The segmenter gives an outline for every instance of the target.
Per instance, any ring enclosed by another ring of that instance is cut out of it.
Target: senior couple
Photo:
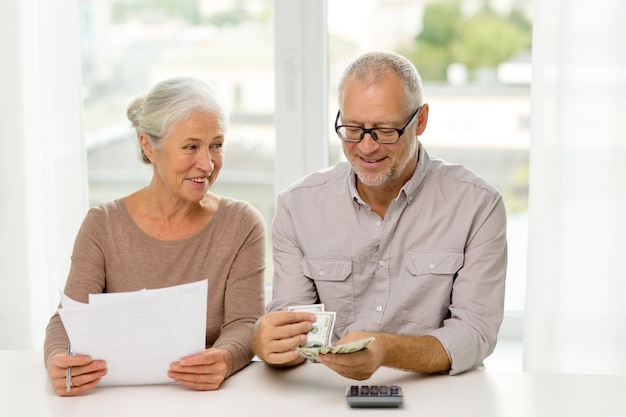
[[[365,349],[349,354],[319,354],[318,361],[346,378],[366,380],[382,365],[420,373],[457,374],[476,367],[494,350],[503,313],[507,252],[505,206],[497,190],[470,170],[430,156],[419,140],[427,126],[429,106],[424,99],[421,80],[413,63],[392,52],[376,51],[360,55],[345,70],[338,88],[338,110],[335,125],[347,161],[303,177],[278,195],[272,229],[274,270],[272,299],[265,307],[264,290],[265,227],[260,213],[248,203],[210,192],[224,163],[227,116],[212,87],[194,78],[167,79],[131,103],[126,114],[137,134],[142,160],[154,168],[150,183],[133,193],[89,210],[76,237],[65,295],[85,303],[90,293],[119,292],[162,287],[208,279],[206,351],[174,361],[167,372],[172,380],[196,390],[216,390],[224,380],[250,363],[254,355],[274,367],[293,367],[305,361],[297,349],[305,342],[316,318],[312,312],[287,310],[289,306],[324,303],[326,310],[337,312],[332,343],[341,344],[369,337],[376,338]],[[84,354],[66,355],[68,337],[57,311],[46,328],[44,358],[50,381],[59,396],[73,396],[92,390],[107,373],[106,362]],[[123,251],[122,247],[142,248],[138,251]]]

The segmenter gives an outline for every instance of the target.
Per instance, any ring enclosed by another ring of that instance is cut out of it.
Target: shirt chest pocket
[[[411,275],[417,276],[426,275],[454,275],[463,265],[464,257],[462,251],[450,250],[442,250],[440,251],[421,251],[409,252],[406,256],[405,264]]]
[[[458,250],[428,250],[424,251],[416,251],[407,253],[405,259],[405,267],[408,273],[403,280],[402,287],[402,320],[418,323],[426,329],[436,328],[441,326],[448,313],[450,305],[454,279],[458,271],[462,268],[464,261],[463,251]]]
[[[338,257],[321,257],[305,256],[301,263],[302,270],[304,275],[315,282],[318,295],[320,302],[325,304],[326,311],[336,311],[336,317],[335,327],[340,328],[355,321],[354,296],[354,283],[352,277],[352,262],[350,258]]]

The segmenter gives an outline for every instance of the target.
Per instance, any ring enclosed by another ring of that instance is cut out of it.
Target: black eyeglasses
[[[416,119],[422,107],[421,105],[413,114],[410,119],[404,127],[400,129],[383,127],[369,128],[365,128],[356,126],[342,125],[337,125],[340,117],[340,111],[338,111],[335,123],[335,130],[340,139],[346,142],[357,143],[364,139],[365,133],[369,133],[374,141],[383,144],[394,144],[398,142],[400,138]]]

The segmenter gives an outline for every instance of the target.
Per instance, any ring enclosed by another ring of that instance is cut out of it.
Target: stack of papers
[[[205,348],[207,297],[207,280],[160,289],[142,290],[133,292],[90,294],[88,304],[78,302],[62,294],[59,313],[70,340],[74,354],[89,354],[94,360],[101,359],[107,362],[107,374],[98,385],[129,385],[156,384],[173,382],[167,375],[170,364],[185,356],[202,352]]]

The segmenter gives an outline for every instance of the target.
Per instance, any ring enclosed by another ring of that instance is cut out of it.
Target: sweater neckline
[[[216,222],[219,222],[221,217],[223,216],[224,208],[230,199],[222,197],[217,209],[210,221],[197,233],[189,237],[175,240],[163,240],[152,237],[141,229],[134,220],[127,208],[125,202],[126,196],[115,200],[115,203],[123,217],[123,221],[127,223],[133,233],[139,236],[144,240],[153,244],[157,244],[163,246],[174,246],[188,243],[192,243],[200,239],[211,229],[215,227]]]

